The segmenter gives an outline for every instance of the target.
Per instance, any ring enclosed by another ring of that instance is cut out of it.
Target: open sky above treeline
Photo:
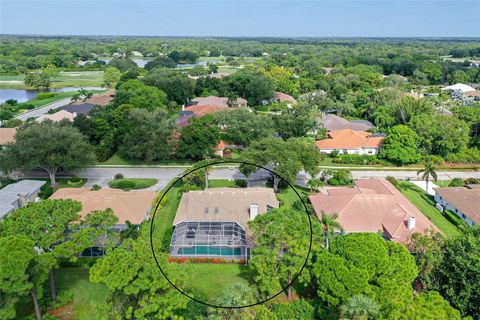
[[[307,36],[320,37],[324,36],[335,37],[480,37],[480,1],[394,1],[388,0],[366,1],[359,0],[345,1],[198,1],[113,1],[74,0],[52,1],[39,0],[35,1],[2,1],[0,3],[0,34],[84,35],[190,36],[273,36],[282,37]]]

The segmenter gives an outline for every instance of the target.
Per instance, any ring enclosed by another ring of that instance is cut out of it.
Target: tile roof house
[[[413,233],[417,232],[421,233],[428,229],[438,230],[415,206],[388,181],[384,179],[366,179],[364,180],[355,180],[355,188],[344,188],[328,189],[323,193],[316,194],[309,197],[316,214],[320,217],[323,211],[327,214],[338,214],[337,220],[342,226],[345,232],[380,232],[389,240],[405,244],[409,243],[410,238]]]
[[[272,208],[278,208],[279,203],[272,188],[248,188],[244,189],[234,188],[212,188],[201,191],[190,191],[183,194],[173,223],[174,228],[170,249],[170,255],[174,257],[220,257],[228,259],[239,259],[248,257],[247,247],[250,234],[248,228],[248,222],[252,220],[257,216],[265,213]]]
[[[88,115],[90,112],[95,106],[95,105],[88,103],[78,103],[67,105],[61,108],[61,109],[77,115],[81,114]]]
[[[42,186],[46,184],[46,181],[28,180],[22,180],[15,183],[7,185],[2,189],[0,189],[0,219],[1,219],[12,212],[16,209],[26,206],[28,203],[36,201],[39,193]]]
[[[0,128],[0,146],[2,146],[15,142],[15,136],[17,128]]]
[[[46,120],[50,120],[54,122],[58,122],[62,120],[66,119],[70,121],[73,121],[76,116],[76,113],[72,113],[65,110],[61,110],[57,112],[52,114],[46,114],[42,115],[35,119],[36,122],[42,122]]]
[[[78,188],[62,188],[55,192],[49,199],[72,199],[81,202],[82,208],[79,214],[82,217],[93,211],[100,210],[104,210],[108,208],[112,209],[114,214],[118,217],[118,223],[115,229],[125,229],[127,220],[134,224],[139,224],[149,218],[150,210],[154,199],[157,193],[153,191],[126,191],[115,189],[103,189],[96,191],[92,191],[88,189]]]
[[[237,98],[234,103],[230,106],[228,103],[229,98],[225,97],[210,96],[206,97],[197,97],[192,99],[191,102],[195,104],[196,105],[217,105],[227,107],[247,107],[248,103],[246,99],[241,98]]]
[[[367,131],[370,129],[374,128],[373,124],[366,120],[352,120],[350,121],[339,116],[331,114],[326,114],[319,120],[320,124],[328,131],[336,131],[341,130],[348,129],[356,131]]]
[[[434,198],[438,205],[437,208],[441,210],[445,209],[453,212],[471,226],[475,224],[480,224],[480,185],[474,185],[467,187],[456,187],[434,188],[435,194]]]
[[[295,98],[290,95],[287,94],[282,92],[275,92],[275,97],[274,99],[278,102],[288,102],[295,103],[297,102]]]
[[[211,104],[206,104],[208,105],[195,105],[189,106],[185,108],[185,111],[189,111],[193,112],[195,116],[200,117],[201,117],[207,114],[213,113],[218,111],[227,110],[228,108],[227,106]]]
[[[86,100],[87,103],[93,105],[105,106],[113,100],[115,93],[112,89],[100,94],[95,94],[90,98]]]
[[[328,154],[335,150],[339,151],[341,153],[364,155],[375,155],[379,153],[382,142],[384,138],[383,136],[377,136],[365,131],[356,131],[349,129],[342,129],[344,130],[333,131],[328,133],[329,139],[317,140],[315,143],[320,152]]]

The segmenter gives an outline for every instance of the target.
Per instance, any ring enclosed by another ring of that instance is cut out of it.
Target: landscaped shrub
[[[331,158],[337,158],[339,156],[340,152],[338,150],[334,150],[329,154]]]
[[[67,290],[62,290],[57,296],[56,300],[54,301],[50,301],[47,303],[48,309],[57,309],[66,305],[73,301],[73,293]]]
[[[53,190],[48,183],[41,187],[40,192],[39,191],[38,196],[42,199],[47,199],[53,194]]]
[[[51,98],[57,95],[57,93],[51,92],[41,92],[43,93],[39,93],[36,97],[37,100],[42,100],[46,99]]]
[[[97,184],[95,184],[91,187],[91,191],[97,191],[101,189],[101,186]]]
[[[135,183],[133,181],[125,180],[121,180],[123,181],[118,181],[118,183],[114,184],[112,184],[113,186],[114,187],[125,190],[129,190],[134,188],[135,187]]]
[[[369,156],[369,155],[344,154],[343,154],[340,154],[333,158],[332,162],[334,163],[345,164],[368,165],[390,165],[389,161],[379,159],[374,155]]]
[[[476,178],[468,178],[464,180],[465,184],[469,185],[470,184],[480,184],[480,179]]]
[[[448,186],[451,187],[463,187],[464,185],[465,184],[463,179],[457,177],[457,178],[452,179],[452,180],[449,184]]]
[[[114,177],[115,179],[116,180],[121,179],[125,178],[124,177],[122,173],[117,173],[117,175],[116,173]]]
[[[76,184],[80,183],[83,180],[80,177],[76,176],[72,176],[68,181],[69,183]]]
[[[352,175],[350,171],[343,169],[341,169],[336,171],[332,174],[332,178],[329,179],[328,182],[330,185],[335,186],[347,185],[351,184],[353,180]]]
[[[256,109],[258,111],[266,112],[269,111],[269,106],[267,105],[260,105],[262,106],[257,106]]]
[[[241,188],[246,188],[247,186],[247,181],[242,179],[236,179],[235,181],[235,185]]]
[[[398,186],[398,182],[396,178],[392,176],[387,176],[386,179],[388,181],[393,185],[396,187]]]
[[[423,155],[422,157],[422,161],[423,163],[428,162],[432,163],[436,165],[440,165],[444,164],[445,161],[444,160],[441,156],[435,155]]]
[[[22,109],[26,109],[31,110],[36,108],[36,106],[32,104],[26,103],[22,104],[21,107]]]

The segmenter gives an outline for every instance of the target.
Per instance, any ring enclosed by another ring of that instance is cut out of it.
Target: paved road
[[[67,98],[67,99],[62,100],[49,104],[37,109],[26,112],[15,117],[20,120],[24,121],[28,119],[29,118],[35,118],[40,116],[48,112],[49,110],[59,108],[69,104],[71,102],[71,98]]]
[[[173,179],[180,176],[185,169],[180,168],[105,168],[96,167],[83,170],[79,172],[79,176],[89,179],[85,187],[90,187],[95,184],[103,186],[107,185],[108,181],[112,180],[116,173],[120,173],[127,178],[154,178],[160,180],[152,189],[159,190],[163,188]],[[373,178],[383,178],[387,176],[392,176],[401,179],[419,180],[415,172],[411,171],[352,171],[354,179]],[[212,171],[209,177],[211,179],[240,179],[245,177],[237,169],[219,168]],[[437,173],[439,180],[449,180],[456,177],[465,178],[474,177],[480,179],[480,172],[439,171]],[[297,184],[305,186],[311,176],[304,173],[300,173],[297,177]],[[46,173],[41,170],[35,170],[24,177],[47,177]],[[253,180],[260,180],[268,177],[268,172],[261,170],[252,177]]]

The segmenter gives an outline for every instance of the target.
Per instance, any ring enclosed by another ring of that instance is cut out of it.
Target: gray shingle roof
[[[0,193],[5,193],[3,192],[11,193],[17,195],[28,196],[40,190],[41,187],[46,183],[45,181],[29,180],[22,180],[18,182],[8,185],[1,190],[0,189]]]

